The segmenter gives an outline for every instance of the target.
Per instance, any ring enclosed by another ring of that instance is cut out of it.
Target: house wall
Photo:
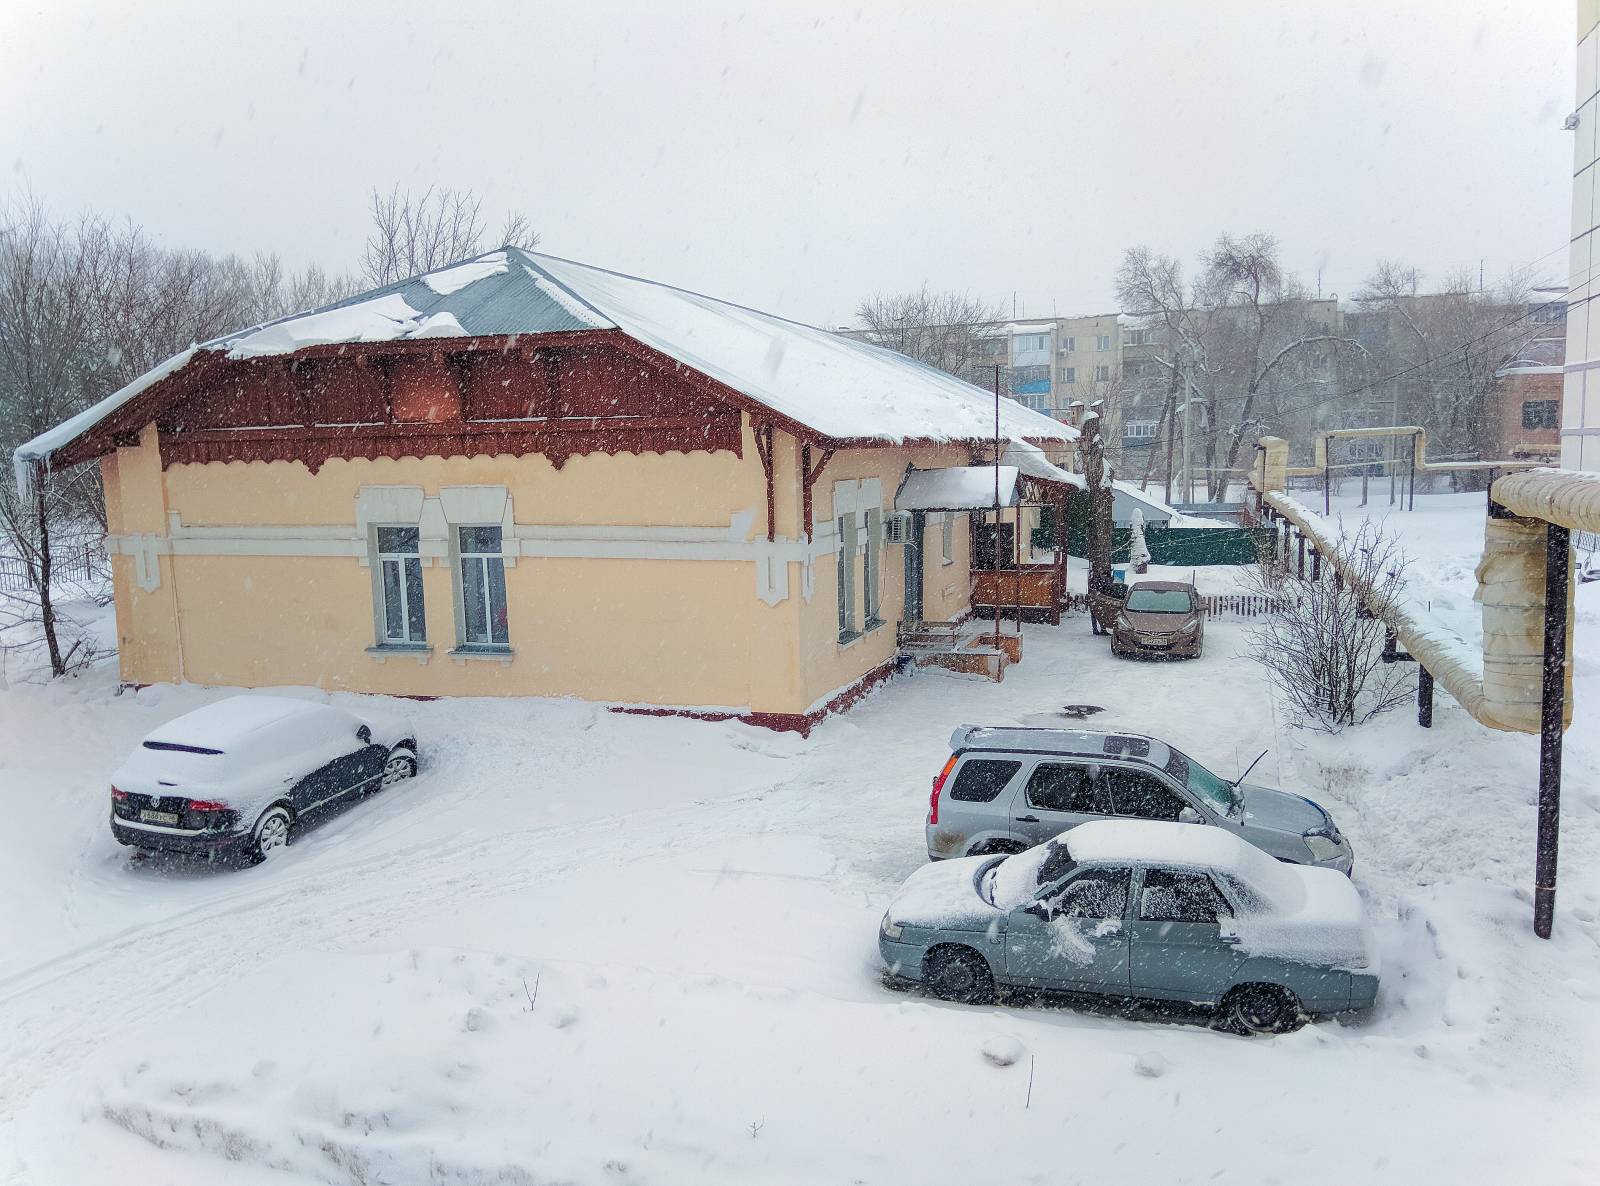
[[[302,685],[407,695],[569,695],[614,702],[791,713],[807,707],[798,667],[798,578],[788,596],[771,605],[758,595],[756,543],[765,543],[765,479],[746,427],[744,457],[718,453],[579,456],[558,470],[543,456],[329,460],[314,474],[297,462],[180,464],[163,471],[154,428],[103,462],[113,534],[121,538],[114,562],[123,679],[249,686]],[[554,528],[554,538],[519,539],[523,552],[506,569],[511,660],[449,657],[456,638],[454,568],[443,555],[423,565],[429,655],[368,653],[376,640],[373,577],[355,518],[361,489],[413,485],[432,498],[445,487],[504,486],[518,531]],[[138,576],[153,555],[158,581]]]
[[[1562,448],[1559,427],[1529,429],[1523,427],[1523,404],[1537,401],[1556,401],[1558,408],[1563,395],[1563,375],[1552,367],[1553,373],[1512,373],[1497,380],[1494,396],[1496,402],[1498,438],[1494,457],[1539,457],[1554,461]]]
[[[805,541],[799,442],[781,432],[774,433],[774,543],[767,542],[766,481],[747,416],[742,454],[582,454],[558,469],[543,455],[329,459],[314,473],[298,461],[161,464],[161,442],[154,427],[104,461],[123,679],[135,683],[182,681],[228,686],[302,685],[400,695],[563,695],[632,705],[789,715],[808,713],[893,660],[904,601],[903,548],[882,547],[881,625],[846,644],[839,643],[834,483],[875,479],[885,519],[906,468],[966,464],[969,453],[960,447],[841,450],[826,465],[814,487],[814,540]],[[454,656],[458,573],[446,553],[424,553],[422,576],[429,652],[376,651],[374,573],[357,504],[375,488],[419,487],[419,499],[435,500],[449,487],[503,488],[511,503],[506,584],[511,657]],[[969,531],[963,515],[953,531],[951,564],[942,563],[937,519],[931,516],[924,553],[926,618],[960,618],[970,604]],[[865,538],[851,562],[859,594]]]
[[[885,546],[881,553],[881,625],[848,642],[840,642],[835,491],[837,483],[877,480],[880,496],[879,505],[885,517],[892,512],[894,496],[907,467],[936,468],[969,464],[970,452],[964,447],[928,447],[924,448],[843,450],[834,455],[813,488],[817,540],[827,551],[815,562],[813,596],[800,602],[800,667],[810,708],[826,701],[829,696],[893,660],[898,651],[895,627],[902,617],[905,587],[903,546]],[[924,618],[941,621],[963,616],[970,607],[970,572],[964,515],[956,530],[955,563],[949,566],[940,564],[938,528],[928,526],[923,554],[925,579]],[[859,618],[865,546],[852,558],[851,570]]]

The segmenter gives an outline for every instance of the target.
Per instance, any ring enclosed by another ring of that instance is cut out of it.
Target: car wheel
[[[934,949],[925,960],[925,982],[932,994],[941,998],[971,1004],[991,1003],[994,999],[995,989],[992,975],[984,959],[976,952],[966,948],[946,947]]]
[[[417,762],[413,756],[403,751],[393,751],[385,762],[380,779],[380,787],[388,787],[415,776],[417,772]]]
[[[1295,996],[1289,990],[1277,985],[1254,984],[1236,987],[1227,994],[1219,1011],[1218,1027],[1233,1033],[1247,1035],[1264,1035],[1290,1033],[1302,1027],[1306,1019]]]
[[[288,843],[292,816],[286,807],[276,805],[267,809],[258,820],[254,829],[251,855],[258,861],[264,861],[285,848]]]

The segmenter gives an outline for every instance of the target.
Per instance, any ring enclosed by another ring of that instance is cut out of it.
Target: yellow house
[[[104,476],[123,680],[252,686],[300,685],[407,696],[496,695],[574,696],[628,709],[738,718],[804,731],[895,668],[898,623],[961,619],[970,609],[969,535],[961,492],[979,487],[969,466],[993,457],[996,410],[991,394],[906,358],[754,310],[581,264],[506,248],[439,271],[194,347],[17,452],[19,476],[98,458]],[[1001,447],[1025,441],[1060,454],[1075,431],[1007,399],[999,409]],[[944,499],[922,478],[919,510],[895,508],[908,473],[950,469]]]

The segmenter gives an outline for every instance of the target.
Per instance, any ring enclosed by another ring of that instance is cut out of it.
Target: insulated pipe
[[[1506,475],[1493,482],[1491,498],[1514,515],[1560,525],[1571,530],[1600,533],[1600,475],[1550,469],[1535,469]]]

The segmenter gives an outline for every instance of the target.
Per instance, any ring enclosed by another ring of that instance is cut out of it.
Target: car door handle
[[[1027,815],[1025,816],[1015,817],[1015,822],[1025,822],[1030,823],[1041,822],[1038,816]]]
[[[1237,945],[1240,941],[1240,937],[1236,935],[1220,934],[1218,937],[1220,942],[1232,945]]]

